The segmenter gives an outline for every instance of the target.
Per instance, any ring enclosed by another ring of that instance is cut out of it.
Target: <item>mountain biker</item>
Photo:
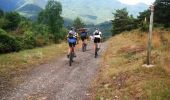
[[[97,50],[97,52],[100,48],[101,44],[100,45],[101,41],[102,35],[101,31],[99,31],[99,28],[95,28],[97,29],[93,32],[94,42],[94,47],[98,49]],[[97,46],[98,47],[96,47],[96,46]]]
[[[73,46],[74,57],[76,57],[75,50],[75,45],[78,44],[78,37],[77,39],[78,35],[75,30],[74,27],[71,27],[71,28],[68,33],[67,36],[67,38],[69,46],[67,57],[69,58],[69,55],[71,51],[72,47],[73,44]]]
[[[86,47],[87,43],[87,33],[85,28],[83,28],[82,30],[81,28],[81,33],[80,34],[82,42],[83,45],[84,43]]]

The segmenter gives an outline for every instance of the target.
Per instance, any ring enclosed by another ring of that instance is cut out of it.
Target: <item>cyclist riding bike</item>
[[[96,29],[93,33],[94,41],[94,47],[97,48],[97,51],[100,49],[101,43],[102,34],[97,27]]]
[[[75,50],[75,45],[78,44],[78,37],[77,39],[78,35],[77,33],[76,33],[74,28],[72,27],[70,31],[68,33],[67,38],[69,46],[67,57],[69,58],[69,54],[70,54],[72,47],[73,46],[74,57],[76,57]]]
[[[83,28],[82,30],[81,28],[81,33],[80,34],[82,42],[82,46],[83,45],[87,46],[87,35],[88,35],[86,31],[87,30]]]

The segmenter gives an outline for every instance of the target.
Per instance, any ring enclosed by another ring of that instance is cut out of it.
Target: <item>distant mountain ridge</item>
[[[26,4],[26,5],[21,7],[16,10],[18,12],[22,15],[25,16],[30,19],[35,20],[37,19],[38,15],[43,9],[40,7],[36,5],[32,4]]]
[[[110,21],[110,19],[113,19],[113,14],[111,13],[115,12],[115,9],[120,9],[126,7],[130,14],[137,16],[139,12],[143,11],[148,8],[148,5],[141,3],[140,3],[136,5],[130,5],[124,4],[120,2],[117,0],[57,0],[60,1],[63,7],[63,11],[62,16],[67,19],[73,20],[78,16],[83,19],[86,23],[92,23],[96,24],[101,23],[106,21]],[[45,6],[48,0],[0,0],[0,8],[6,11],[17,11],[21,14],[27,17],[33,16],[37,14],[43,9],[40,8],[45,8]],[[33,8],[35,9],[32,9]],[[33,10],[35,11],[32,11]]]

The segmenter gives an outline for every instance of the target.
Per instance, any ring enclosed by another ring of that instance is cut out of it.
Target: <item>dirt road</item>
[[[69,66],[68,61],[68,60],[65,56],[58,60],[48,64],[45,64],[38,66],[28,73],[27,75],[23,76],[24,77],[24,82],[15,88],[10,91],[2,97],[2,100],[90,100],[90,95],[88,91],[89,87],[90,89],[90,84],[93,79],[98,71],[100,64],[99,64],[102,52],[104,52],[104,51],[106,47],[106,43],[103,43],[100,50],[98,59],[94,58],[94,51],[92,47],[92,43],[90,43],[89,45],[88,43],[87,51],[82,53],[81,49],[77,50],[77,57],[75,58],[72,66]]]

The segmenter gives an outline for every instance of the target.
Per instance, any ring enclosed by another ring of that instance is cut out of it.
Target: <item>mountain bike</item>
[[[97,58],[98,54],[98,49],[99,51],[98,44],[99,43],[95,43],[95,58]]]
[[[74,46],[75,45],[71,44],[71,50],[69,56],[69,65],[71,66],[73,61],[74,55],[75,57],[74,52]]]
[[[86,50],[86,43],[83,42],[82,45],[82,51],[85,52]]]

